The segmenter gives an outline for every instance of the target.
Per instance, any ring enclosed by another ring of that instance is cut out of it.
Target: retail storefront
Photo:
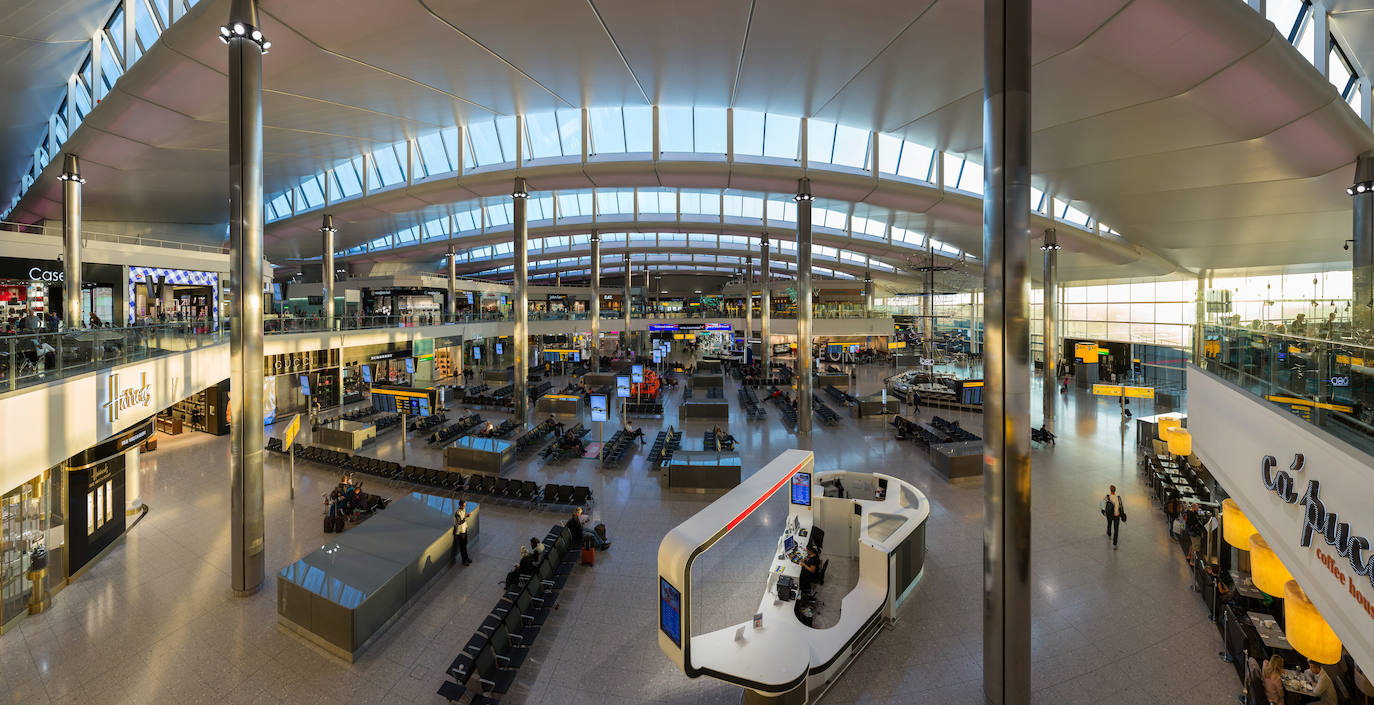
[[[264,399],[271,399],[272,409],[268,415],[273,419],[297,413],[309,413],[313,405],[323,410],[339,406],[341,391],[341,356],[338,350],[302,352],[265,356],[264,369],[267,373]]]
[[[212,272],[130,266],[127,281],[128,323],[164,320],[219,320],[220,274]]]
[[[153,434],[154,421],[150,417],[10,490],[0,501],[0,633],[20,615],[45,611],[51,598],[125,532],[128,500],[138,492],[125,479],[138,471],[139,445]]]
[[[363,311],[368,315],[405,315],[419,313],[440,313],[444,307],[446,291],[442,289],[411,287],[392,287],[383,289],[362,289]]]
[[[0,318],[6,320],[37,316],[45,318],[50,314],[61,316],[63,312],[64,284],[65,275],[61,261],[12,258],[0,258]],[[82,284],[83,312],[95,314],[99,322],[106,323],[113,321],[115,307],[115,295],[123,278],[123,268],[116,265],[82,263]]]

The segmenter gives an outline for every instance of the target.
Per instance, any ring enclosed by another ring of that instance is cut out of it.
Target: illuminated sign
[[[1101,384],[1093,384],[1093,395],[1147,399],[1154,399],[1154,388],[1146,387]]]
[[[604,422],[608,420],[607,407],[607,395],[590,395],[591,420],[594,422]]]
[[[630,377],[626,376],[617,376],[617,398],[626,398],[630,397]]]
[[[152,413],[152,386],[148,381],[147,371],[140,373],[137,383],[127,386],[120,384],[120,372],[108,372],[106,382],[99,387],[102,391],[100,405],[104,412],[105,423],[112,426],[117,423],[124,412],[131,411],[142,416]]]

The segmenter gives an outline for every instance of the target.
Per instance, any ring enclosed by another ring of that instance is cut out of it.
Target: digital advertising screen
[[[681,593],[665,579],[660,577],[660,628],[677,646],[681,647]]]
[[[308,375],[300,375],[299,378],[300,386],[302,395],[307,396],[311,396],[311,390]]]
[[[653,363],[658,364],[662,362],[662,356],[663,354],[661,349],[656,349],[652,351],[652,359]]]
[[[415,374],[415,362],[414,358],[407,358],[405,361],[406,372],[411,375]]]
[[[482,356],[482,351],[481,347],[473,347],[472,352],[474,360],[481,360]]]
[[[503,343],[497,342],[495,345],[495,352],[498,356],[503,354],[504,348]]]
[[[593,422],[604,422],[608,420],[607,410],[608,404],[608,400],[606,395],[590,395],[590,400],[591,418]]]
[[[630,397],[630,377],[626,376],[617,376],[617,398],[626,398]]]
[[[372,373],[370,365],[361,365],[361,374],[363,382],[367,384],[372,384],[373,380]]]
[[[811,506],[811,473],[798,472],[792,477],[791,484],[791,503],[795,505],[806,506]]]
[[[638,384],[643,383],[643,365],[637,364],[632,365],[631,378],[632,383]]]

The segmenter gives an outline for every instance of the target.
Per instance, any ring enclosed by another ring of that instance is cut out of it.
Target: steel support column
[[[332,215],[324,214],[321,228],[322,240],[322,263],[323,299],[323,317],[326,330],[333,330],[335,317],[335,302],[334,293],[335,275],[334,254],[336,229],[333,224]]]
[[[983,681],[986,699],[994,705],[1026,705],[1030,700],[1031,463],[1029,449],[1029,394],[1030,372],[1028,310],[1029,288],[1028,265],[1030,210],[1030,166],[1031,28],[1030,0],[985,0],[983,139],[985,173],[983,229],[985,324],[984,581]]]
[[[260,33],[256,0],[232,0],[228,24],[219,30],[228,47],[230,212],[229,216],[231,315],[230,379],[231,455],[231,584],[234,594],[247,595],[258,592],[264,577],[264,538],[263,449],[264,443],[263,366],[263,137],[261,64],[263,52],[270,47]]]
[[[766,381],[772,377],[771,368],[772,363],[771,328],[770,255],[768,237],[767,233],[763,233],[761,237],[760,286],[761,290],[760,297],[760,332],[761,344],[762,372],[761,379]]]
[[[798,384],[797,435],[807,435],[811,433],[812,420],[813,388],[811,335],[812,301],[811,273],[812,231],[812,208],[813,196],[810,191],[809,179],[801,178],[798,184],[798,191],[795,197],[797,204],[797,238],[796,242],[797,262],[797,374]]]
[[[457,307],[457,299],[456,250],[451,243],[447,249],[447,271],[448,293],[447,312],[450,320],[449,322],[456,320]]]
[[[1205,364],[1205,326],[1206,306],[1205,302],[1206,288],[1206,274],[1200,271],[1197,277],[1197,284],[1195,300],[1195,323],[1193,329],[1193,362],[1200,367]]]
[[[922,356],[930,360],[935,360],[934,330],[934,320],[935,270],[936,266],[931,237],[927,235],[928,262],[924,275],[924,294],[922,305]]]
[[[874,283],[872,278],[871,269],[865,271],[864,284],[864,318],[872,317],[874,296]]]
[[[591,273],[589,310],[590,324],[590,341],[591,359],[590,369],[594,372],[600,372],[600,356],[599,352],[601,295],[600,290],[601,266],[600,252],[601,240],[599,233],[593,232],[590,236],[590,269]]]
[[[84,180],[80,175],[80,163],[77,154],[64,154],[63,172],[58,178],[63,181],[63,290],[65,299],[63,303],[63,324],[70,329],[83,328],[81,295],[82,289],[82,224],[82,187]]]
[[[624,256],[624,266],[623,309],[623,345],[627,350],[631,349],[631,333],[630,329],[632,296],[631,290],[632,286],[631,255],[627,252]]]
[[[513,338],[514,370],[513,407],[514,417],[520,422],[527,420],[528,394],[528,374],[529,366],[527,241],[528,237],[527,209],[528,191],[524,177],[516,177],[512,194],[513,200],[514,302],[515,309]]]
[[[1056,343],[1058,323],[1057,312],[1057,294],[1058,288],[1057,265],[1057,255],[1060,248],[1057,242],[1057,234],[1055,228],[1049,228],[1044,231],[1044,242],[1042,246],[1044,262],[1043,289],[1043,323],[1042,340],[1044,371],[1042,377],[1043,383],[1042,398],[1042,425],[1048,432],[1055,433],[1055,403],[1058,395],[1057,372],[1059,349]]]
[[[752,315],[752,291],[753,269],[752,258],[746,257],[746,266],[744,280],[744,299],[743,297],[745,326],[744,335],[744,347],[747,352],[752,329],[753,316]],[[750,356],[746,351],[746,360]]]
[[[1367,152],[1357,157],[1355,183],[1350,190],[1353,201],[1352,264],[1353,291],[1351,308],[1352,316],[1352,328],[1356,331],[1368,331],[1374,328],[1374,152]]]

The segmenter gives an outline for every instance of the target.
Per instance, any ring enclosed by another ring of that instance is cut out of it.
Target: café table
[[[1235,570],[1231,570],[1230,572],[1237,594],[1243,597],[1253,599],[1263,599],[1263,594],[1256,588],[1250,575],[1241,573]],[[1268,615],[1263,615],[1271,619]]]
[[[1285,669],[1280,676],[1285,691],[1291,695],[1286,698],[1287,702],[1296,703],[1304,702],[1308,699],[1314,697],[1315,683],[1309,679],[1304,671],[1297,669]]]
[[[1274,649],[1292,650],[1292,646],[1287,639],[1283,631],[1271,615],[1259,612],[1250,612],[1248,616],[1250,623],[1254,626],[1265,646]]]

